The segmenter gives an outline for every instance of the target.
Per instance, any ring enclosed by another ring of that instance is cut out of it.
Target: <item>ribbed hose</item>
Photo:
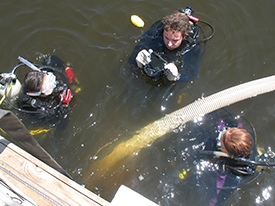
[[[268,77],[246,83],[241,84],[222,91],[196,101],[190,104],[185,107],[165,116],[159,120],[152,123],[139,130],[136,135],[127,141],[123,142],[116,146],[112,152],[99,161],[92,165],[89,172],[94,171],[97,169],[106,169],[111,167],[117,162],[128,156],[135,154],[141,149],[146,147],[154,141],[160,137],[168,133],[182,125],[192,120],[197,117],[211,112],[229,105],[246,99],[275,90],[275,75]]]
[[[216,110],[237,102],[262,94],[275,90],[275,75],[268,77],[246,83],[241,84],[222,91],[196,101],[190,104],[185,107],[165,116],[159,120],[147,126],[140,131],[147,134],[146,136],[142,135],[143,136],[143,140],[147,140],[145,144],[153,141],[158,138],[159,134],[161,136],[182,125],[192,120],[196,117],[212,112]],[[150,136],[150,139],[147,137]]]

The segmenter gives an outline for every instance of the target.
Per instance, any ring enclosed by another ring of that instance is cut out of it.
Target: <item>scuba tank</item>
[[[21,87],[22,86],[20,82],[13,73],[2,73],[0,76],[3,78],[0,81],[0,96],[2,97],[6,95],[7,93],[7,97],[10,99],[14,98],[15,97],[19,94]]]

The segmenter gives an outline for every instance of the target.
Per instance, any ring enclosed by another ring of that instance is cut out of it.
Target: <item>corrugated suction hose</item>
[[[238,85],[214,94],[196,101],[170,114],[169,114],[137,131],[137,134],[130,139],[126,141],[121,143],[115,147],[111,153],[99,160],[91,166],[90,171],[94,171],[97,169],[103,170],[111,167],[124,158],[138,153],[141,149],[146,147],[152,143],[152,142],[182,125],[192,120],[197,117],[211,112],[229,105],[255,96],[273,91],[275,88],[275,75],[268,77],[257,80],[252,81]]]

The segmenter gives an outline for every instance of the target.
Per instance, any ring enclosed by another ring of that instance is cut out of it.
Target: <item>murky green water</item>
[[[167,205],[173,197],[167,185],[160,184],[161,180],[170,178],[167,165],[168,160],[161,151],[168,145],[166,137],[143,150],[133,158],[120,162],[109,174],[94,182],[86,175],[97,171],[88,171],[92,164],[97,161],[92,158],[102,146],[107,145],[103,151],[110,152],[118,144],[132,137],[135,131],[167,114],[188,104],[202,96],[207,96],[223,89],[245,82],[274,74],[275,61],[274,42],[274,8],[275,2],[270,0],[262,1],[209,0],[177,1],[155,0],[147,1],[127,0],[77,1],[28,0],[20,1],[11,0],[0,2],[0,20],[1,72],[10,71],[17,63],[17,57],[22,56],[37,63],[45,55],[54,54],[71,63],[80,82],[81,92],[75,95],[76,106],[71,110],[69,126],[60,131],[51,131],[46,135],[42,134],[35,136],[40,144],[81,184],[85,184],[89,189],[110,201],[120,184],[124,184],[160,204]],[[215,37],[206,44],[205,51],[201,59],[199,75],[186,90],[186,85],[164,85],[157,87],[146,83],[144,79],[136,77],[132,72],[127,61],[142,31],[130,23],[130,16],[135,13],[144,19],[146,30],[157,20],[177,9],[191,4],[197,17],[212,24],[216,30]],[[229,106],[228,111],[245,116],[255,126],[258,137],[258,145],[262,147],[269,146],[275,149],[275,120],[274,93],[270,93]],[[269,172],[265,172],[254,182],[231,195],[225,205],[271,205],[274,201],[274,168]],[[188,201],[196,198],[191,189],[187,196],[183,192],[180,204],[195,205],[197,203]],[[154,166],[148,159],[153,156],[156,161]],[[181,93],[183,97],[181,103],[177,102]],[[99,159],[106,155],[101,153]],[[31,127],[28,122],[24,122],[27,126]],[[156,173],[156,167],[161,168]],[[180,192],[182,188],[176,188]]]

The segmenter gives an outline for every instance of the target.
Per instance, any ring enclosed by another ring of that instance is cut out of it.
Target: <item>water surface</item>
[[[56,54],[64,60],[72,63],[75,72],[80,82],[81,92],[74,95],[76,105],[71,109],[69,125],[64,129],[35,136],[39,142],[73,177],[76,181],[102,197],[110,201],[120,185],[123,184],[137,191],[160,205],[169,205],[174,197],[170,185],[160,184],[166,179],[176,178],[176,174],[169,173],[170,162],[173,157],[172,149],[174,145],[173,134],[169,134],[141,151],[134,157],[118,163],[108,175],[102,176],[101,180],[92,183],[89,175],[97,171],[89,171],[90,167],[120,143],[132,137],[137,130],[173,111],[185,106],[201,96],[207,96],[223,89],[245,82],[274,74],[274,34],[274,10],[275,2],[270,0],[260,1],[230,0],[226,1],[214,0],[205,1],[199,0],[175,1],[159,0],[143,1],[133,0],[73,1],[31,0],[19,1],[11,0],[0,2],[1,73],[9,71],[17,64],[17,57],[21,56],[33,62],[39,62],[45,55]],[[214,38],[207,43],[201,60],[199,74],[188,87],[182,84],[157,86],[150,84],[143,78],[132,71],[128,64],[128,59],[142,31],[130,23],[130,16],[137,13],[145,22],[144,32],[157,20],[179,8],[191,5],[197,17],[212,24],[216,30]],[[275,147],[275,121],[274,92],[232,105],[226,108],[233,113],[241,114],[249,120],[256,128],[258,139],[257,144],[262,147],[268,146]],[[265,172],[253,183],[240,189],[230,196],[225,205],[271,205],[274,201],[274,168],[269,172]],[[191,192],[185,193],[186,188],[175,188],[182,196],[177,205],[196,205],[196,194],[192,194],[191,182],[190,184]],[[94,159],[99,149],[104,146],[104,151]],[[18,77],[22,79],[25,71],[18,71]],[[23,119],[27,127],[32,127],[29,122]]]

